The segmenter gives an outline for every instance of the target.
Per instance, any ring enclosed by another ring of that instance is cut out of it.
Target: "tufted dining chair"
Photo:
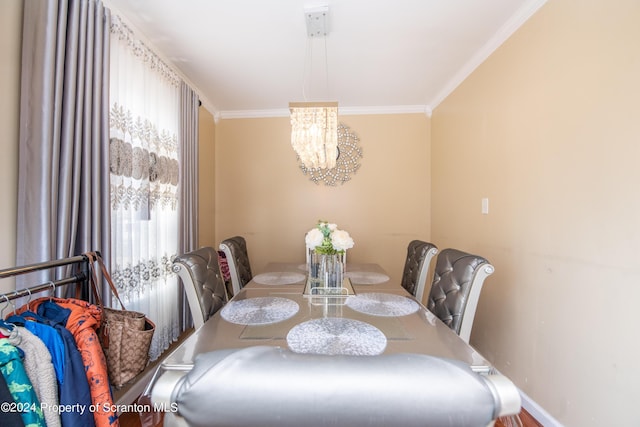
[[[469,342],[471,331],[480,294],[485,279],[494,272],[494,268],[485,258],[455,249],[447,248],[438,253],[433,281],[427,301],[427,308],[461,337],[465,342]]]
[[[172,269],[181,278],[190,308],[195,328],[202,326],[206,320],[218,311],[223,306],[227,299],[225,284],[219,269],[218,254],[216,250],[210,247],[203,247],[194,251],[179,256],[174,259]]]
[[[424,291],[426,284],[428,271],[433,257],[437,254],[438,250],[436,246],[431,243],[418,240],[413,240],[408,244],[407,255],[402,278],[401,285],[420,302],[422,302]]]
[[[245,239],[240,236],[233,236],[222,241],[219,248],[224,252],[229,268],[233,292],[234,295],[238,294],[240,291],[253,277],[252,273]]]
[[[150,393],[153,405],[177,409],[163,414],[166,427],[259,426],[299,427],[344,426],[355,427],[414,426],[467,427],[492,426],[497,418],[519,413],[522,399],[516,386],[508,378],[498,374],[484,375],[475,372],[463,362],[421,354],[387,354],[375,356],[331,356],[295,353],[287,349],[271,346],[256,346],[239,349],[223,349],[199,354],[192,366],[160,368]],[[216,400],[215,405],[210,401],[213,395]]]

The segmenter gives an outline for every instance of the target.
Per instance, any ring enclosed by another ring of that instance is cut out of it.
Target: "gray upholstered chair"
[[[165,412],[165,426],[211,427],[216,426],[309,426],[369,426],[437,426],[441,427],[488,426],[497,418],[519,413],[521,405],[520,392],[509,379],[501,375],[483,375],[475,372],[467,365],[459,361],[420,354],[385,354],[377,356],[332,356],[294,353],[280,347],[260,346],[215,351],[198,355],[193,366],[173,366],[164,368],[152,386],[151,401],[155,407],[172,408],[172,412]]]
[[[234,295],[238,294],[240,291],[253,277],[252,273],[245,239],[240,236],[236,236],[223,240],[220,245],[220,249],[224,252],[229,267],[229,271],[231,278],[232,287]]]
[[[426,306],[433,313],[459,335],[465,342],[469,341],[480,293],[485,279],[494,272],[494,268],[485,258],[454,249],[443,249],[438,255],[435,268],[433,281]]]
[[[193,318],[194,326],[198,328],[203,325],[205,321],[222,307],[227,299],[225,284],[219,269],[218,252],[210,247],[205,247],[176,257],[172,267],[174,272],[181,278]]]
[[[432,258],[437,254],[438,250],[436,246],[431,243],[418,240],[413,240],[408,244],[407,254],[401,284],[405,289],[415,297],[418,301],[422,303],[423,295],[426,284],[428,271]]]

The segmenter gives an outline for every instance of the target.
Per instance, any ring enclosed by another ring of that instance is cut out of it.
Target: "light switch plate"
[[[489,212],[489,199],[487,198],[482,198],[482,206],[481,213],[484,214],[488,214]]]

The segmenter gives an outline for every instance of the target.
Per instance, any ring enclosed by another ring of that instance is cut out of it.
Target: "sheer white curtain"
[[[178,204],[180,92],[181,79],[133,35],[129,28],[114,14],[111,29],[110,124],[111,218],[111,267],[112,275],[127,309],[144,312],[157,324],[150,355],[153,360],[178,337],[179,329],[178,278],[171,270],[171,262],[179,250],[179,208]]]

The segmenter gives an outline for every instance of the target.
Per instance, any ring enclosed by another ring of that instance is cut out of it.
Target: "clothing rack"
[[[31,295],[48,290],[52,291],[61,286],[76,283],[82,283],[88,281],[89,277],[89,258],[83,255],[32,264],[0,270],[0,279],[12,277],[48,269],[73,265],[79,265],[75,272],[68,276],[60,279],[51,281],[38,285],[18,290],[8,293],[0,294],[0,303]]]

